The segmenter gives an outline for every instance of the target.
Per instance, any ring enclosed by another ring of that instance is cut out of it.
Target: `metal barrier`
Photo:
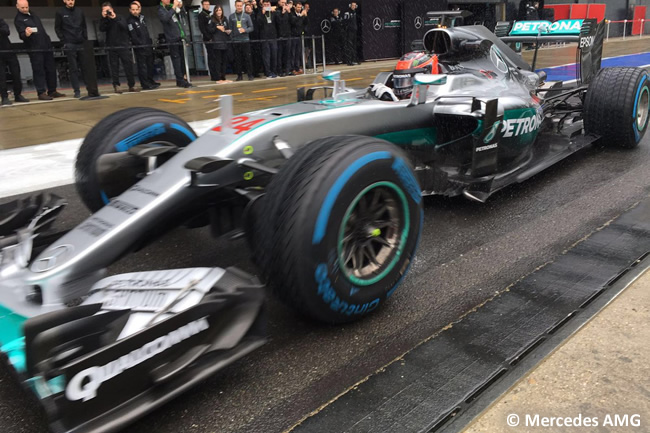
[[[93,56],[104,55],[113,50],[130,50],[133,64],[136,64],[135,50],[141,48],[149,48],[158,53],[158,57],[165,57],[164,49],[172,45],[182,45],[185,65],[185,72],[188,82],[191,82],[189,63],[188,48],[198,43],[202,47],[218,43],[211,41],[206,42],[198,41],[190,41],[171,44],[133,45],[116,47],[112,46],[98,46],[92,47]],[[304,36],[300,36],[301,48],[302,70],[307,73],[306,41],[311,40],[311,48],[310,53],[312,66],[311,70],[311,74],[317,74],[320,65],[325,71],[326,65],[326,50],[325,39],[321,36]],[[0,53],[26,54],[42,52],[51,52],[55,54],[55,57],[65,57],[65,50],[63,46],[49,49],[30,50],[26,49],[14,50],[0,50]],[[321,38],[322,60],[322,64],[317,62],[317,48],[316,41]],[[275,41],[289,41],[289,46],[291,46],[291,41],[297,39],[295,36],[291,38],[282,38],[272,39]],[[250,44],[260,44],[270,40],[249,40]],[[231,45],[238,45],[237,41],[227,41],[226,44]],[[76,50],[82,51],[83,47]]]
[[[610,36],[610,29],[612,24],[618,26],[622,26],[622,38],[625,39],[631,37],[637,37],[641,38],[646,34],[645,27],[650,21],[644,19],[636,20],[629,20],[605,20],[606,24],[606,40],[609,40]],[[633,28],[635,23],[640,23],[640,31],[638,35],[628,35],[628,27]]]

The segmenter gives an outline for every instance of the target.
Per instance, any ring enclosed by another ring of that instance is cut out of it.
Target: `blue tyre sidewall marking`
[[[645,83],[646,83],[648,76],[647,74],[644,74],[640,84],[639,84],[637,92],[635,99],[635,103],[633,113],[634,123],[633,123],[636,142],[640,141],[641,137],[639,133],[643,131],[648,123],[648,119],[640,130],[636,121],[636,117],[638,112],[638,106],[640,97],[644,89],[650,91]]]
[[[363,156],[348,166],[335,182],[328,192],[318,214],[312,240],[313,245],[320,244],[325,234],[329,219],[336,200],[343,188],[350,179],[359,169],[372,162],[378,160],[390,159],[392,157],[389,151],[378,151]]]
[[[168,129],[166,128],[164,123],[160,122],[149,126],[131,135],[115,144],[114,147],[117,152],[125,152],[134,146],[141,143],[146,139],[167,132]],[[182,133],[188,137],[192,141],[196,140],[196,135],[191,131],[182,125],[171,123],[169,127]],[[100,190],[100,195],[104,204],[108,204],[110,200],[104,190]]]
[[[189,138],[193,141],[197,139],[196,135],[186,128],[184,126],[176,124],[171,124],[170,127],[183,133]]]

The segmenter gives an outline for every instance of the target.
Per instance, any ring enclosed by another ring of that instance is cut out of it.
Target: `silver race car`
[[[498,36],[481,26],[431,29],[423,39],[423,52],[406,54],[393,73],[380,73],[368,89],[351,89],[334,73],[324,74],[331,86],[299,90],[298,103],[233,116],[231,99],[222,97],[220,122],[199,138],[183,120],[157,109],[132,108],[117,112],[100,121],[85,138],[76,163],[76,184],[82,200],[94,214],[32,258],[32,247],[44,238],[63,202],[50,196],[20,200],[0,207],[0,343],[10,366],[43,403],[55,431],[112,431],[167,401],[264,343],[264,294],[267,286],[304,316],[330,323],[348,322],[370,314],[387,301],[405,277],[416,252],[423,222],[422,195],[460,195],[483,202],[495,191],[526,179],[591,143],[634,148],[647,130],[650,89],[647,71],[634,68],[600,68],[604,27],[589,20],[567,23],[498,23]],[[196,268],[132,273],[105,277],[108,265],[180,224],[190,227],[210,226],[214,236],[246,237],[261,272],[261,279],[233,268]],[[509,44],[559,41],[578,42],[579,76],[572,82],[548,82],[510,48]]]

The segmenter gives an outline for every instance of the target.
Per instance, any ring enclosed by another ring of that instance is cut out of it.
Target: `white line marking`
[[[78,150],[83,140],[83,138],[50,143],[0,151],[0,197],[6,197],[74,183],[74,166]],[[210,129],[219,119],[218,118],[188,123],[199,136]]]

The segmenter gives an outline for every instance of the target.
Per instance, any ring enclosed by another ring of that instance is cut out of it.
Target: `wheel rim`
[[[644,87],[640,96],[638,104],[636,116],[637,126],[638,130],[641,131],[644,129],[647,123],[650,104],[650,91],[648,87]]]
[[[392,182],[378,182],[366,188],[356,196],[348,208],[339,230],[338,247],[338,255],[339,267],[350,281],[356,285],[365,286],[373,284],[385,277],[394,267],[402,254],[409,231],[409,212],[406,197],[400,188]]]

